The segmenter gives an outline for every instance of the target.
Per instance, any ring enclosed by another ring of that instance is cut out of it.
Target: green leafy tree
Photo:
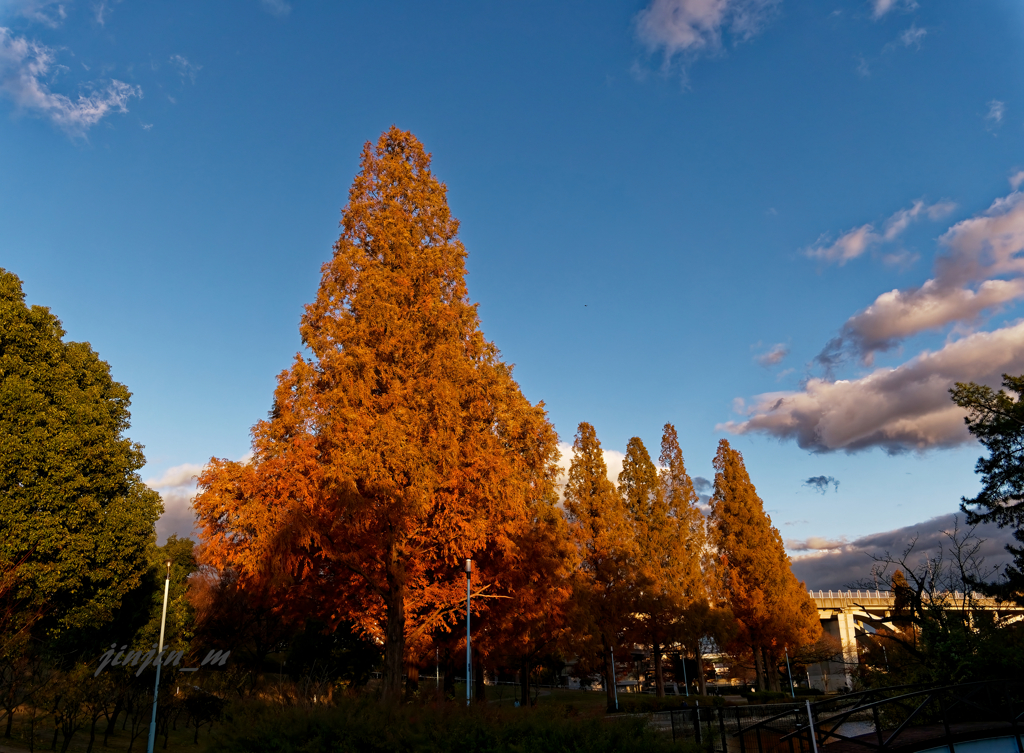
[[[974,586],[1024,605],[1024,492],[1024,404],[1020,401],[1024,392],[1024,377],[1003,374],[1003,387],[998,392],[987,386],[973,383],[958,383],[950,391],[954,403],[968,411],[965,421],[969,430],[989,452],[988,456],[979,458],[975,471],[982,476],[982,490],[973,498],[963,497],[961,503],[968,524],[991,523],[1012,529],[1014,538],[1021,546],[1007,545],[1007,549],[1013,556],[1013,564],[1006,567],[1004,580],[995,584],[975,583]]]
[[[988,581],[994,571],[980,555],[983,541],[976,536],[973,528],[962,529],[956,520],[952,529],[943,532],[946,540],[938,550],[921,557],[913,540],[898,556],[887,553],[877,559],[872,580],[882,584],[894,594],[893,615],[886,626],[864,640],[865,657],[858,669],[861,682],[869,686],[914,682],[942,685],[992,679],[1011,679],[1018,676],[1024,663],[1024,631],[1019,623],[998,609],[992,599],[980,598],[974,586]]]
[[[130,391],[111,377],[109,368],[86,343],[64,343],[60,321],[45,307],[25,305],[20,279],[0,268],[0,530],[0,561],[20,563],[18,597],[30,600],[30,606],[46,605],[48,611],[42,623],[58,633],[109,621],[148,568],[147,551],[154,538],[154,524],[163,508],[158,494],[144,485],[137,473],[145,462],[141,447],[123,435],[129,426]]]

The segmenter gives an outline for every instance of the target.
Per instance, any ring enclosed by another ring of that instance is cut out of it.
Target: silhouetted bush
[[[213,732],[209,751],[228,753],[385,753],[428,751],[432,753],[663,753],[686,750],[682,744],[673,743],[671,737],[648,728],[644,717],[622,717],[610,720],[600,717],[582,716],[562,708],[530,709],[500,709],[484,705],[468,708],[455,704],[413,704],[391,709],[367,698],[342,698],[335,706],[314,708],[270,706],[252,701],[234,703],[225,714],[225,723]]]

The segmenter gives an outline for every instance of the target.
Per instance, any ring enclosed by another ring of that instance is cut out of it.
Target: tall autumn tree
[[[292,367],[279,376],[271,416],[253,428],[253,460],[246,465],[214,459],[200,478],[201,493],[195,503],[203,538],[203,555],[209,563],[235,569],[241,582],[262,581],[281,586],[282,602],[333,625],[348,619],[384,643],[383,694],[388,701],[399,698],[407,642],[419,646],[433,630],[453,620],[465,596],[462,560],[490,547],[509,549],[528,518],[531,501],[550,494],[556,472],[557,438],[542,406],[527,402],[495,347],[484,338],[465,286],[465,252],[446,201],[446,188],[430,171],[430,157],[413,134],[391,127],[374,145],[366,144],[341,222],[342,230],[331,260],[324,264],[317,299],[306,307],[300,329],[308,355],[298,354]]]
[[[694,599],[701,579],[699,556],[702,548],[696,538],[702,531],[693,515],[701,516],[693,506],[696,498],[692,483],[685,471],[674,428],[667,423],[660,462],[669,464],[659,473],[641,439],[636,436],[629,441],[618,486],[636,539],[636,560],[634,564],[637,582],[635,611],[638,618],[640,641],[650,646],[654,664],[656,694],[664,697],[663,650],[676,631],[674,624],[688,603]]]
[[[611,661],[611,651],[620,644],[620,637],[629,625],[635,606],[637,575],[634,567],[637,551],[636,538],[628,517],[626,506],[607,474],[607,468],[596,432],[589,423],[581,422],[578,427],[573,446],[574,451],[564,492],[565,508],[580,563],[574,587],[579,616],[588,633],[595,637],[600,646],[608,708],[614,710],[616,678]]]
[[[127,594],[139,584],[148,567],[147,552],[155,537],[154,523],[163,510],[159,495],[145,486],[137,473],[146,464],[141,447],[124,435],[129,427],[130,391],[111,377],[109,367],[87,343],[65,342],[60,321],[45,306],[26,306],[19,277],[0,268],[0,531],[0,567],[17,567],[17,585],[12,595],[28,615],[45,614],[43,624],[61,633],[95,630],[114,617]]]
[[[650,633],[654,651],[657,693],[664,696],[660,649],[672,639],[685,638],[687,633],[679,623],[681,616],[694,609],[701,611],[713,605],[718,607],[719,592],[717,570],[711,557],[706,520],[698,508],[699,498],[685,464],[675,427],[667,422],[663,428],[659,461],[661,468],[658,481],[662,503],[654,508],[648,526],[651,565],[656,568],[657,577],[649,599]],[[697,663],[701,663],[700,641],[695,644]]]
[[[495,552],[495,556],[481,557],[479,570],[481,583],[492,586],[491,593],[495,598],[482,600],[484,613],[480,629],[475,630],[474,651],[484,654],[492,665],[520,672],[520,704],[532,704],[531,691],[532,672],[538,660],[555,652],[570,628],[570,615],[573,595],[571,575],[575,568],[576,561],[565,518],[554,504],[558,497],[535,504],[530,523],[516,539],[515,552]]]
[[[793,648],[816,641],[821,631],[816,608],[804,585],[794,576],[778,530],[773,527],[746,469],[740,451],[734,450],[725,439],[720,441],[714,463],[716,472],[714,492],[711,502],[714,541],[721,559],[731,610],[740,623],[737,641],[750,648],[756,670],[759,688],[778,690],[778,674],[774,670],[784,647]]]

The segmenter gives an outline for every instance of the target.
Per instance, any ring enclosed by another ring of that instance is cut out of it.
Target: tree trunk
[[[769,689],[774,692],[781,692],[781,687],[779,677],[777,657],[773,651],[768,648],[764,649],[765,667],[769,685]]]
[[[453,655],[450,648],[446,648],[441,656],[443,671],[443,684],[442,689],[444,698],[450,698],[454,699],[455,693],[455,684],[456,680],[455,673],[455,663]]]
[[[696,659],[698,679],[698,693],[703,696],[707,696],[707,681],[704,666],[703,657],[703,653],[698,643],[696,651]]]
[[[527,658],[522,662],[520,674],[520,707],[529,707],[531,703],[531,696],[530,684],[531,668],[529,660]]]
[[[665,689],[663,672],[662,651],[661,645],[656,641],[652,646],[652,651],[654,662],[654,667],[656,691],[656,696],[660,698],[665,697]]]
[[[86,749],[86,753],[92,753],[94,746],[95,739],[96,735],[96,727],[99,719],[98,715],[93,717],[90,729],[90,735],[88,744]]]
[[[385,703],[398,704],[402,699],[402,676],[404,663],[405,623],[404,599],[405,593],[405,581],[401,566],[398,562],[394,544],[392,544],[387,571],[388,591],[386,595],[386,628],[383,671],[382,676],[382,698]]]
[[[616,684],[617,680],[613,666],[611,655],[611,647],[608,643],[603,641],[604,655],[603,657],[605,670],[605,684],[607,708],[609,712],[617,711],[616,694]]]
[[[475,663],[474,672],[474,690],[473,694],[474,698],[477,702],[485,702],[485,680],[484,667],[482,663],[482,659],[478,658]]]
[[[115,731],[117,719],[123,709],[124,701],[124,693],[122,692],[117,698],[114,708],[109,718],[104,734],[103,746],[107,748],[109,736]]]
[[[765,681],[765,674],[763,664],[762,652],[759,646],[752,646],[752,651],[754,660],[756,677],[756,686],[758,691],[763,691],[766,689],[764,679]]]
[[[406,665],[406,694],[411,697],[419,694],[419,668],[410,664],[411,665]]]

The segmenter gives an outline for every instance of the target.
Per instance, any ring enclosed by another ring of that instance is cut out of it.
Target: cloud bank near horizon
[[[876,563],[875,558],[883,557],[888,553],[898,558],[916,538],[916,542],[908,563],[914,566],[948,548],[949,540],[945,533],[953,530],[955,519],[959,519],[961,533],[966,530],[962,514],[950,513],[908,526],[864,536],[851,541],[844,539],[829,540],[822,537],[811,537],[805,540],[788,540],[784,543],[791,555],[793,573],[811,590],[845,590],[872,579],[872,569]],[[973,532],[983,542],[979,555],[984,558],[984,565],[1001,567],[1013,560],[1005,548],[1006,544],[1015,543],[1009,530],[990,525],[980,525]]]
[[[157,478],[145,479],[144,483],[152,489],[160,493],[164,504],[164,512],[156,523],[158,544],[162,545],[170,535],[174,534],[180,537],[196,538],[193,526],[194,518],[191,508],[191,502],[196,493],[196,476],[203,471],[204,466],[197,464],[183,464],[170,468]]]

